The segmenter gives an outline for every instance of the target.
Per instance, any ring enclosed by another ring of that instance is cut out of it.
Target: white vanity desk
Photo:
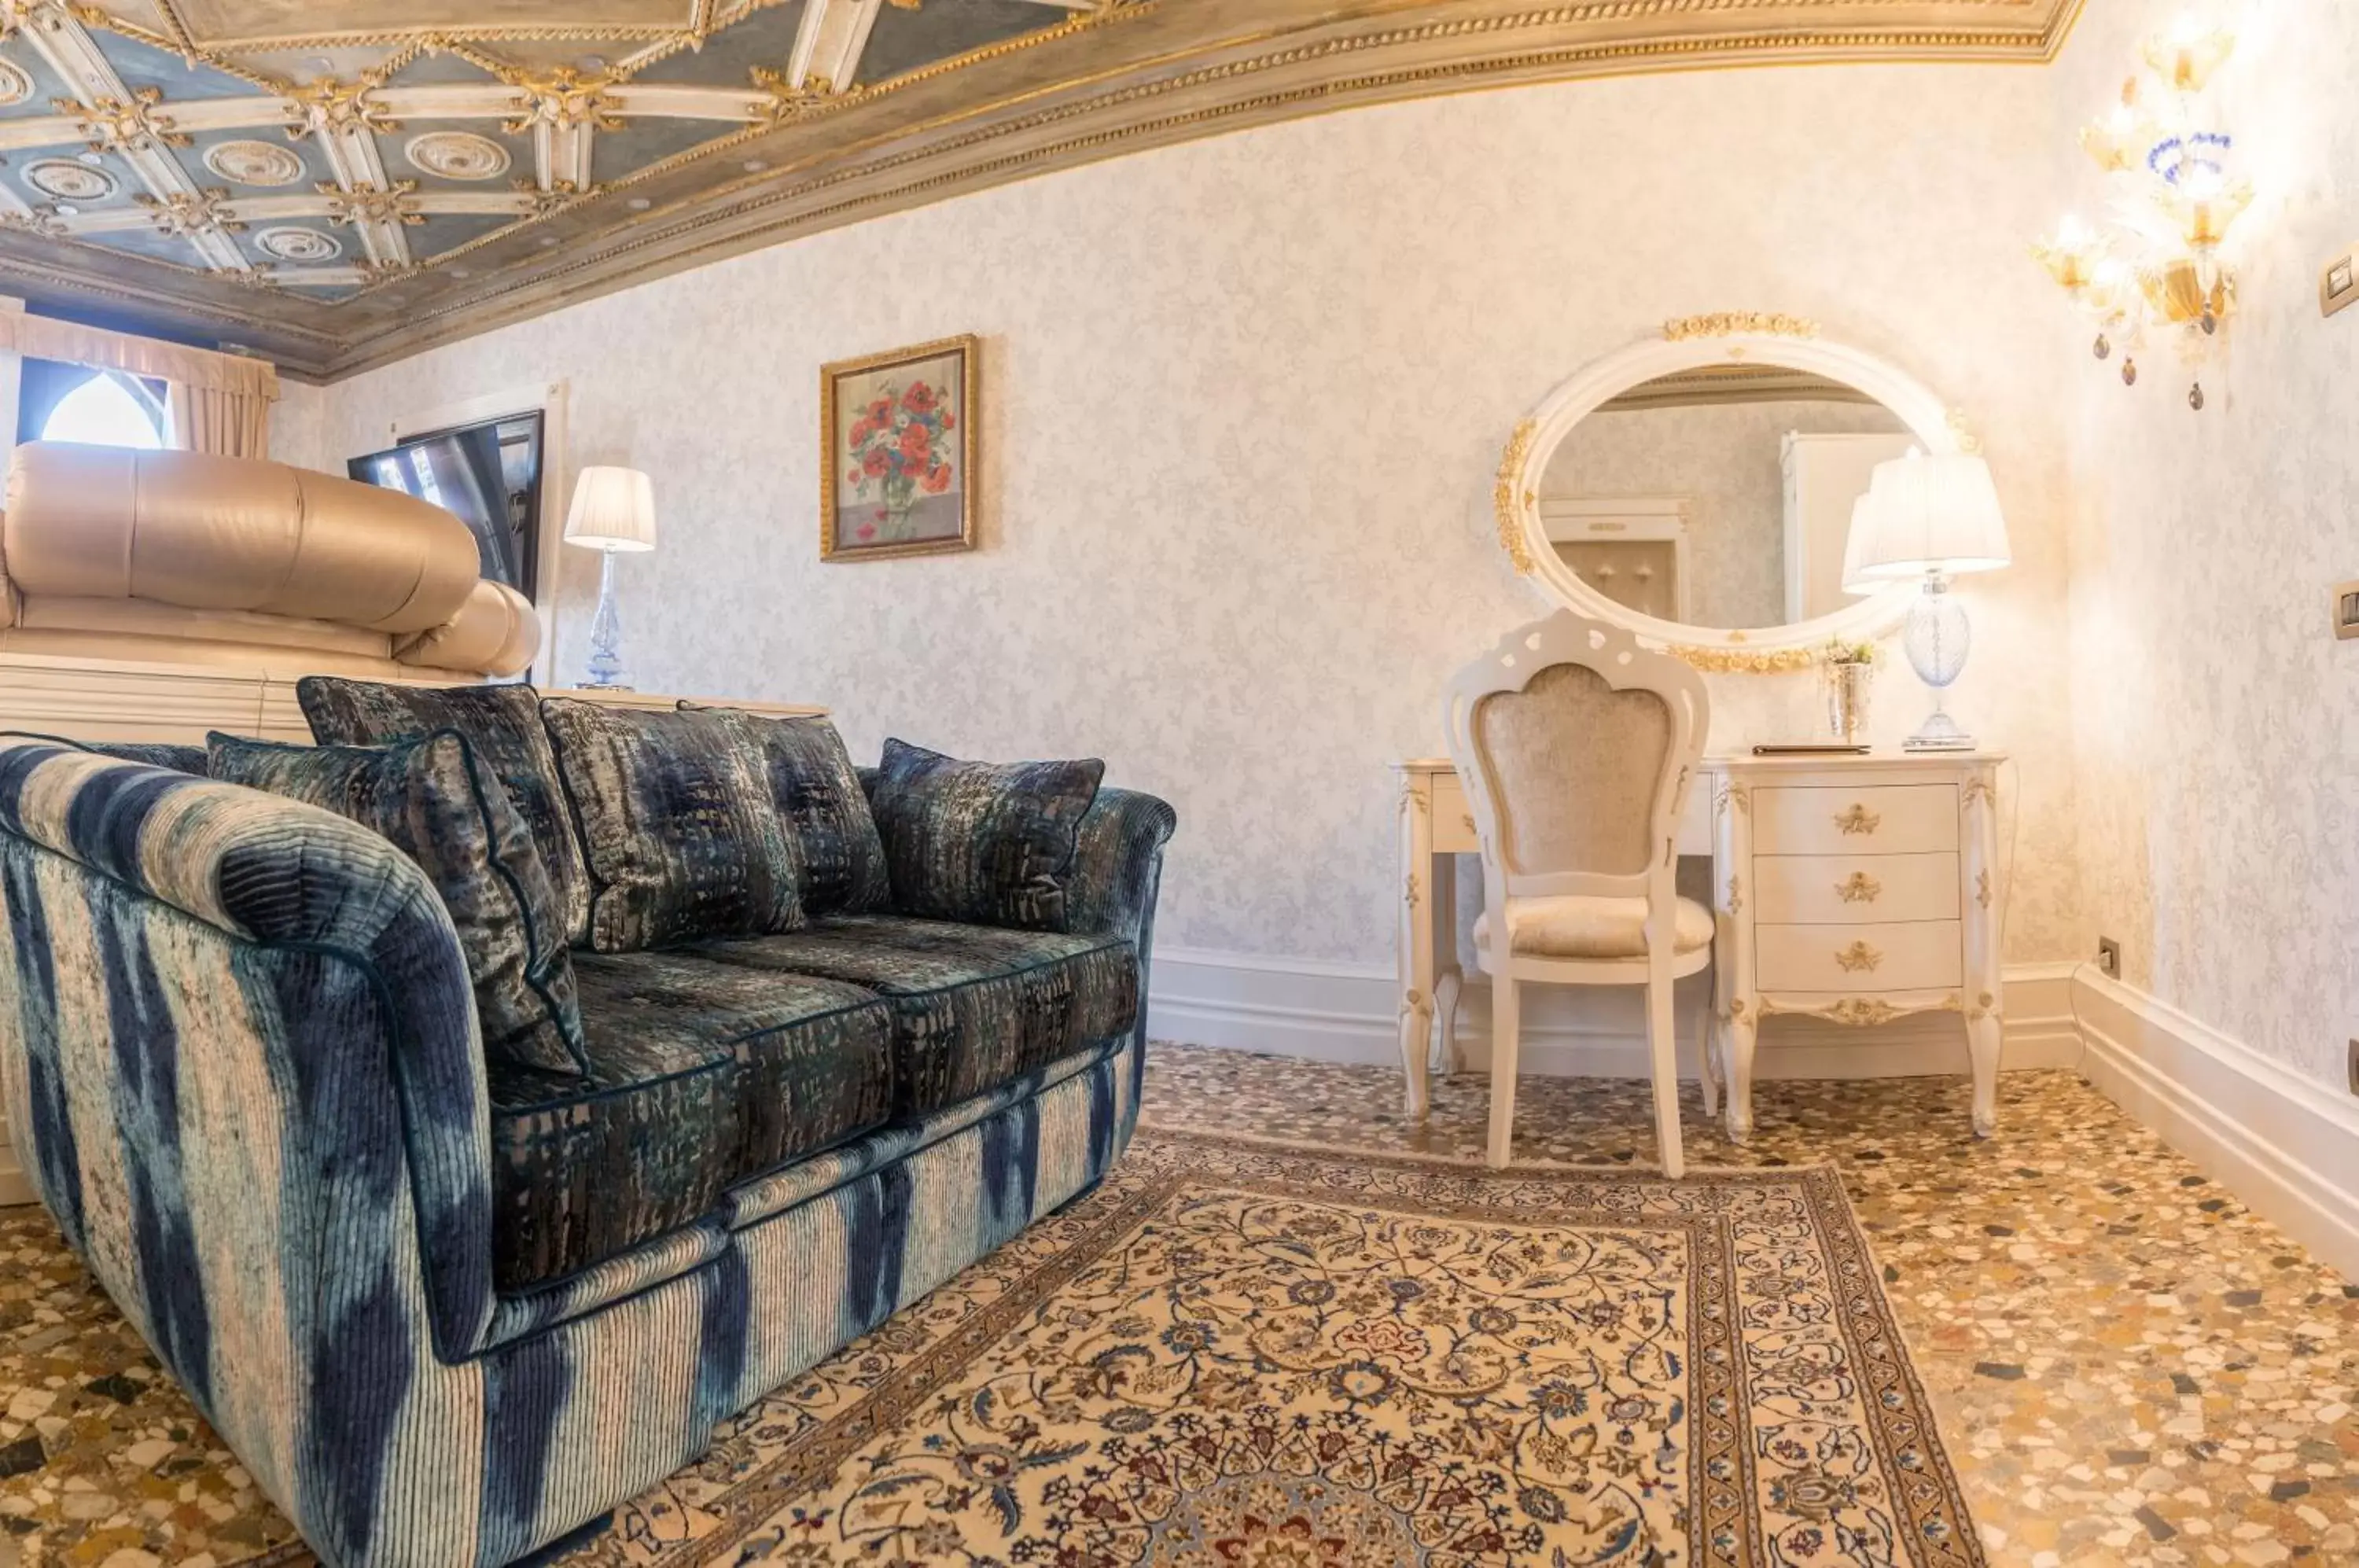
[[[1726,1085],[1726,1122],[1733,1138],[1750,1135],[1753,1061],[1760,1019],[1773,1014],[1806,1015],[1864,1029],[1911,1014],[1948,1009],[1964,1016],[1973,1069],[1973,1127],[1986,1136],[1994,1123],[2003,1006],[1998,944],[2002,906],[1995,848],[1997,753],[1706,758],[1679,832],[1680,854],[1711,855],[1716,931],[1709,1070]],[[1422,1114],[1435,1023],[1445,1066],[1456,1067],[1455,1007],[1465,980],[1457,963],[1454,855],[1480,852],[1459,779],[1447,760],[1421,759],[1395,765],[1401,777],[1400,847],[1403,896],[1398,934],[1401,1042],[1412,1114]]]
[[[1594,359],[1548,393],[1507,435],[1486,501],[1497,539],[1517,573],[1562,606],[1674,653],[1705,673],[1715,705],[1747,680],[1818,682],[1829,654],[1888,638],[1913,609],[1929,615],[1928,657],[1964,645],[1962,623],[1946,634],[1945,565],[1977,571],[2005,563],[2004,528],[1961,498],[1942,502],[1976,528],[1971,548],[1932,528],[1923,498],[1889,560],[1852,560],[1854,525],[1876,465],[1912,447],[1931,457],[1979,450],[1964,417],[1913,376],[1873,353],[1823,338],[1815,322],[1779,313],[1732,312],[1670,320],[1658,333]],[[1713,987],[1706,1023],[1706,1107],[1725,1086],[1730,1135],[1748,1136],[1756,1037],[1767,1015],[1802,1015],[1863,1032],[1911,1014],[1958,1012],[1969,1035],[1975,1130],[1992,1130],[2002,1031],[1999,946],[2004,891],[1995,849],[1996,753],[1885,750],[1866,755],[1705,757],[1677,834],[1678,852],[1712,859]],[[1400,763],[1399,1029],[1411,1115],[1423,1114],[1435,1023],[1447,1065],[1456,1066],[1455,855],[1481,854],[1462,785],[1446,760]],[[1916,703],[1915,656],[1881,681],[1877,702]]]

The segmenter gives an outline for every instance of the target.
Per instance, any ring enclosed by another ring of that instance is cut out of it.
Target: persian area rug
[[[637,1501],[559,1561],[571,1564],[909,1563],[1055,1568],[1355,1568],[1370,1564],[1610,1564],[1770,1568],[1835,1563],[1947,1568],[1985,1561],[1862,1237],[1832,1170],[1699,1172],[1681,1183],[1621,1171],[1510,1171],[1357,1155],[1291,1152],[1171,1133],[1142,1133],[1106,1184],[738,1419],[707,1459]]]

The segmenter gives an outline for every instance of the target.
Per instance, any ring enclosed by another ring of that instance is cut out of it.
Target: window
[[[163,445],[160,422],[149,402],[126,388],[122,378],[109,372],[91,375],[57,401],[40,428],[39,439],[158,451]]]

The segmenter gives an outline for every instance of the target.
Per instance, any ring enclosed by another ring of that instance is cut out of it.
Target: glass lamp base
[[[1976,746],[1973,737],[1962,732],[1945,710],[1945,691],[1962,670],[1971,644],[1970,626],[1963,607],[1950,593],[1946,578],[1938,571],[1928,572],[1920,596],[1911,606],[1902,637],[1913,668],[1932,692],[1937,706],[1902,745],[1906,752],[1969,751]]]
[[[1974,737],[1959,730],[1954,722],[1945,712],[1937,709],[1903,744],[1903,750],[1916,752],[1944,751],[1966,751],[1973,749],[1976,744]]]
[[[609,550],[603,554],[600,599],[591,627],[592,650],[580,690],[626,691],[635,690],[627,679],[619,650],[621,633],[614,593],[614,552]]]

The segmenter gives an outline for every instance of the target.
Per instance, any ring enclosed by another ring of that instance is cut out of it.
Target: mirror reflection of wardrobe
[[[1788,625],[1841,610],[1852,602],[1839,581],[1851,510],[1875,463],[1908,451],[1913,441],[1900,418],[1855,387],[1812,373],[1767,365],[1736,364],[1700,367],[1653,378],[1605,402],[1576,426],[1548,462],[1537,506],[1552,549],[1586,583],[1618,604],[1666,621],[1741,629]]]

